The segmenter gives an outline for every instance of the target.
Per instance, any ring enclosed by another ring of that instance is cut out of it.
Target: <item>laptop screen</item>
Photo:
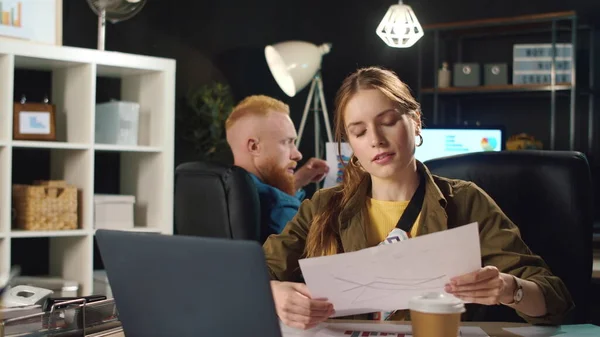
[[[460,154],[487,151],[500,151],[505,149],[503,128],[497,127],[435,127],[433,128],[423,128],[422,135],[424,140],[422,146],[416,148],[415,157],[422,162],[432,159]]]

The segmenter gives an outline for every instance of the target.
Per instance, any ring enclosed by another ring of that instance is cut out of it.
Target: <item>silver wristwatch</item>
[[[519,304],[522,300],[524,296],[524,292],[520,279],[513,275],[516,285],[516,287],[513,294],[513,298],[514,302],[513,304]]]

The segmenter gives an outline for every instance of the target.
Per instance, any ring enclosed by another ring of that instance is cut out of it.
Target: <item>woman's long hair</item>
[[[346,107],[351,98],[361,89],[377,89],[396,104],[399,111],[409,114],[417,123],[420,118],[420,106],[411,93],[409,88],[392,71],[377,67],[360,68],[344,80],[336,95],[335,102],[335,137],[338,144],[338,153],[341,153],[341,143],[347,141],[347,134],[345,126],[345,113]],[[307,236],[304,255],[308,257],[331,255],[338,253],[341,249],[338,245],[338,217],[341,211],[346,208],[353,195],[357,192],[359,187],[364,179],[370,179],[367,172],[362,169],[353,156],[347,165],[340,159],[345,168],[340,190],[330,198],[327,205],[322,212],[315,215],[313,219]]]

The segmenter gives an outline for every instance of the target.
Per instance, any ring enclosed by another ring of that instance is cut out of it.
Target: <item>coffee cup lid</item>
[[[409,309],[420,312],[429,313],[438,313],[442,314],[459,313],[465,312],[464,302],[457,298],[451,295],[437,292],[433,292],[413,297],[409,301]]]

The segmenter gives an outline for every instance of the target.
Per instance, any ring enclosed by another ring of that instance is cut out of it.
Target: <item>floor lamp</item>
[[[274,78],[283,92],[292,98],[310,83],[310,88],[303,113],[295,146],[299,147],[305,127],[308,114],[312,110],[314,114],[315,157],[321,158],[320,147],[321,135],[319,111],[322,113],[329,142],[333,142],[333,138],[327,109],[323,91],[323,84],[320,71],[321,67],[322,56],[328,53],[332,44],[326,43],[319,46],[308,42],[300,41],[287,41],[265,47],[265,57],[270,70]]]

